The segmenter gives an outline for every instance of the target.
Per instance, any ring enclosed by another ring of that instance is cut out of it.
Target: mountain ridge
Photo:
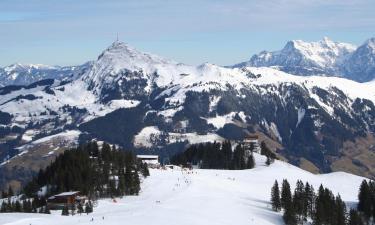
[[[291,73],[296,75],[307,76],[315,75],[344,77],[350,79],[361,82],[371,81],[375,78],[374,67],[375,47],[374,42],[375,38],[371,38],[359,47],[346,43],[334,42],[324,36],[323,40],[316,42],[305,42],[301,40],[288,41],[282,50],[270,52],[264,51],[254,55],[249,60],[232,66],[233,67],[242,67],[251,66],[260,67],[264,66],[269,67],[274,67],[285,72]]]

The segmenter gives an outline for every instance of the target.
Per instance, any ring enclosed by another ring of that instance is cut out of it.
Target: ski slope
[[[98,205],[90,215],[61,216],[59,212],[55,212],[51,215],[35,214],[22,214],[18,213],[8,214],[0,214],[0,224],[5,225],[49,225],[96,224],[115,225],[120,224],[143,225],[149,224],[160,225],[206,225],[210,224],[221,225],[247,225],[252,224],[256,225],[283,224],[281,213],[272,212],[269,201],[271,187],[275,179],[281,180],[287,177],[293,188],[297,179],[309,182],[317,190],[321,183],[335,193],[339,192],[344,201],[350,205],[357,201],[358,188],[363,178],[353,175],[341,172],[319,175],[315,175],[283,162],[277,161],[267,168],[264,163],[265,159],[259,155],[255,155],[257,165],[255,169],[238,171],[210,170],[193,170],[193,172],[182,171],[178,169],[158,170],[150,170],[151,176],[142,182],[142,191],[139,196],[132,196],[117,200],[117,204],[109,199],[100,200]]]

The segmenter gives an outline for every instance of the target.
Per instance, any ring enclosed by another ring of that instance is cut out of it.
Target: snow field
[[[60,216],[60,212],[55,212],[51,215],[35,214],[21,214],[17,213],[7,214],[0,214],[0,224],[9,225],[15,225],[28,224],[37,225],[54,224],[59,225],[84,224],[100,224],[113,225],[122,224],[143,225],[147,224],[166,225],[198,225],[217,224],[227,225],[236,224],[240,225],[251,224],[258,225],[283,224],[281,213],[273,212],[269,203],[271,186],[276,178],[280,183],[284,177],[288,179],[293,189],[296,181],[300,179],[304,182],[308,181],[317,190],[321,183],[326,187],[332,190],[335,194],[340,193],[343,200],[350,204],[357,201],[358,188],[363,178],[353,175],[341,172],[322,175],[315,175],[281,161],[277,161],[269,167],[265,166],[265,158],[255,153],[256,165],[255,169],[238,171],[220,170],[203,170],[183,171],[176,169],[158,170],[154,169],[150,170],[151,176],[142,182],[142,190],[139,196],[128,196],[117,200],[117,204],[109,199],[100,200],[98,206],[91,215],[79,215],[66,217]]]

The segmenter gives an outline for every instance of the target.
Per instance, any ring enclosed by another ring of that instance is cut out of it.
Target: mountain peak
[[[369,39],[365,42],[365,46],[366,45],[372,48],[373,49],[375,49],[375,37],[373,37]]]
[[[328,37],[326,36],[325,35],[321,41],[323,43],[335,43]]]
[[[121,41],[115,41],[104,51],[117,51],[132,52],[136,52],[137,50],[129,45],[129,44],[126,43]]]
[[[278,51],[270,52],[262,52],[251,57],[251,59],[247,62],[235,65],[234,67],[250,66],[261,67],[265,67],[274,66],[285,72],[304,76],[311,75],[337,75],[337,65],[341,63],[350,54],[355,51],[356,47],[350,44],[331,41],[328,37],[323,37],[323,40],[312,42],[306,42],[302,40],[292,40],[287,42],[284,48]]]
[[[103,57],[111,60],[111,61],[122,65],[117,65],[130,70],[137,70],[142,69],[145,65],[158,64],[172,63],[172,61],[153,54],[142,52],[135,48],[124,42],[118,41],[114,41],[99,57],[99,59]],[[129,68],[126,67],[129,66]]]

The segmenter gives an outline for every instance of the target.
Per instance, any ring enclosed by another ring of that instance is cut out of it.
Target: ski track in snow
[[[273,212],[269,203],[271,186],[276,178],[281,184],[282,178],[287,178],[293,189],[297,179],[311,183],[316,191],[321,183],[326,187],[332,190],[335,194],[339,193],[345,202],[351,205],[357,200],[358,187],[363,178],[343,172],[339,172],[321,175],[315,175],[281,161],[277,161],[269,167],[264,165],[265,157],[255,154],[256,168],[249,170],[234,171],[222,170],[195,170],[189,174],[178,169],[170,170],[150,170],[151,176],[142,182],[142,191],[139,196],[128,196],[117,200],[117,204],[108,199],[99,200],[99,206],[94,209],[94,213],[87,215],[78,215],[65,217],[60,215],[60,211],[53,212],[52,215],[10,213],[12,214],[0,214],[0,224],[9,225],[17,225],[26,224],[39,225],[54,224],[59,225],[84,224],[99,224],[112,225],[121,224],[142,225],[146,224],[167,225],[185,225],[229,224],[244,225],[252,224],[256,225],[283,224],[281,213]]]

